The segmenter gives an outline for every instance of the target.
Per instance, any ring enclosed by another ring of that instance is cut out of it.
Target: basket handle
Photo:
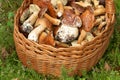
[[[115,21],[115,9],[114,0],[105,0],[106,4],[106,15],[108,23],[110,23],[110,25],[114,25],[113,24]]]

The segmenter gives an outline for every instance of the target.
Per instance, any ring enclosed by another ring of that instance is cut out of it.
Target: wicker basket
[[[36,3],[36,0],[24,0],[20,8],[18,9],[14,19],[14,40],[17,53],[17,54],[19,58],[23,64],[23,65],[33,69],[37,71],[39,73],[47,74],[51,74],[55,76],[60,76],[61,72],[61,67],[63,66],[68,69],[71,69],[71,74],[81,74],[82,69],[83,70],[87,70],[87,71],[91,69],[100,59],[103,55],[105,51],[108,46],[110,37],[112,34],[114,29],[113,25],[115,16],[115,10],[113,0],[106,0],[106,14],[108,21],[107,19],[107,24],[105,29],[99,36],[95,37],[92,41],[88,42],[82,46],[77,47],[61,48],[56,48],[49,45],[42,44],[38,44],[35,42],[31,41],[27,39],[26,38],[21,32],[20,34],[19,28],[20,24],[19,23],[20,16],[25,8],[29,6],[30,3]]]

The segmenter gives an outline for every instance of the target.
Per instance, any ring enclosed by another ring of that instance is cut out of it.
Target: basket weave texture
[[[87,70],[87,71],[91,69],[100,59],[103,55],[105,51],[108,46],[110,37],[112,34],[114,29],[113,25],[114,21],[115,10],[113,0],[106,0],[106,14],[108,21],[107,19],[107,24],[105,29],[99,36],[95,37],[92,41],[88,42],[82,46],[65,48],[56,48],[49,45],[41,44],[39,44],[35,42],[31,41],[27,39],[26,38],[19,30],[20,22],[19,23],[20,16],[24,10],[25,9],[32,3],[37,3],[35,2],[40,0],[24,0],[20,8],[18,9],[14,19],[14,40],[17,53],[17,54],[19,58],[23,64],[23,65],[33,69],[37,71],[39,73],[47,74],[51,74],[55,76],[60,76],[61,72],[61,70],[62,66],[63,66],[68,69],[72,69],[71,74],[81,74],[82,69],[83,70]]]

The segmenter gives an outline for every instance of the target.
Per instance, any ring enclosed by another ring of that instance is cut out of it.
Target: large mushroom
[[[79,33],[78,27],[81,27],[82,23],[80,17],[75,15],[75,14],[72,9],[65,9],[63,16],[62,23],[60,26],[60,27],[57,32],[55,36],[55,37],[58,41],[66,43],[70,42],[74,40],[78,37]]]

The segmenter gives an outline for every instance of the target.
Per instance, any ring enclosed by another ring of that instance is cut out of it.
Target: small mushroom
[[[79,33],[78,28],[74,27],[68,25],[62,24],[58,30],[56,36],[55,34],[55,39],[56,39],[61,42],[67,43],[72,41],[76,39],[77,38]]]
[[[54,37],[52,32],[49,32],[45,39],[44,39],[43,43],[48,45],[55,46],[55,42]]]
[[[79,45],[77,40],[75,40],[71,42],[71,44],[73,47],[80,46],[80,43]]]
[[[59,19],[51,17],[51,16],[46,13],[44,15],[45,19],[46,18],[54,25],[59,25],[61,21]]]
[[[93,33],[87,32],[85,39],[85,40],[90,41],[95,37],[91,34]]]
[[[28,38],[28,39],[33,41],[38,42],[39,35],[47,28],[48,24],[47,23],[47,19],[43,18],[42,18],[40,19],[39,20],[39,26],[35,28],[29,33]]]
[[[101,8],[97,8],[94,12],[94,15],[97,16],[104,14],[105,14],[106,11],[104,7],[99,7]]]
[[[82,29],[80,34],[78,38],[78,42],[76,43],[80,44],[85,38],[87,33],[86,31]]]
[[[64,11],[64,7],[62,2],[61,1],[57,1],[57,16],[60,17],[63,15]]]

